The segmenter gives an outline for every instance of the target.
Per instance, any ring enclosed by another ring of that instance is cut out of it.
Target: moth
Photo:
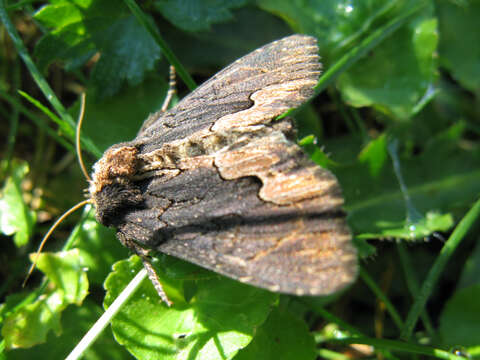
[[[109,148],[94,166],[89,192],[96,209],[96,217],[104,226],[115,227],[120,241],[147,262],[149,249],[180,258],[239,281],[276,292],[299,295],[327,295],[342,289],[356,278],[357,258],[342,208],[343,200],[339,183],[331,172],[314,164],[295,142],[295,126],[289,117],[276,120],[279,115],[302,104],[313,95],[321,70],[316,39],[306,35],[293,35],[268,44],[241,58],[215,75],[169,110],[151,115],[132,141],[116,144]]]

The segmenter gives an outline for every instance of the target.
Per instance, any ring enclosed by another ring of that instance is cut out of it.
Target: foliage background
[[[156,264],[164,285],[175,306],[170,310],[160,303],[150,284],[146,281],[113,321],[114,338],[108,328],[84,355],[86,359],[164,358],[169,359],[302,359],[374,356],[394,359],[421,354],[443,358],[480,357],[480,253],[478,224],[480,179],[480,34],[478,30],[479,0],[348,0],[303,1],[297,0],[151,0],[142,2],[105,0],[0,1],[0,66],[1,166],[0,230],[2,234],[0,272],[3,280],[0,286],[1,358],[18,359],[41,357],[64,358],[139,269],[139,261],[119,245],[112,230],[97,225],[91,209],[70,218],[56,233],[39,261],[38,270],[24,289],[20,286],[29,264],[28,256],[56,217],[79,200],[86,185],[76,163],[73,147],[74,121],[79,109],[79,93],[87,91],[86,119],[82,133],[83,147],[90,166],[110,144],[133,138],[146,116],[160,107],[166,94],[169,62],[177,67],[180,97],[228,63],[269,41],[297,32],[317,36],[325,71],[318,85],[316,98],[294,114],[299,124],[299,141],[316,162],[333,170],[343,186],[349,218],[362,261],[359,281],[344,293],[327,299],[280,296],[234,282],[180,261],[160,255]]]

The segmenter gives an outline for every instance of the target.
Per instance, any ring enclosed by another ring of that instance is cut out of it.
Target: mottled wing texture
[[[357,271],[357,259],[342,209],[343,200],[338,182],[330,172],[314,164],[293,141],[294,133],[293,123],[287,118],[277,121],[276,117],[291,108],[299,106],[311,96],[321,70],[315,38],[307,36],[294,35],[269,44],[243,57],[216,75],[166,113],[152,115],[133,141],[116,145],[109,149],[95,166],[90,192],[97,208],[97,217],[104,225],[117,227],[119,237],[127,246],[131,242],[181,258],[243,282],[275,291],[300,295],[325,295],[340,290],[353,281]]]
[[[153,115],[146,121],[147,127],[142,128],[136,138],[140,140],[145,137],[145,151],[149,151],[169,142],[187,138],[200,131],[211,128],[214,124],[219,123],[215,126],[230,126],[231,115],[241,112],[241,117],[245,122],[258,123],[267,123],[287,110],[298,106],[313,94],[313,87],[317,84],[320,68],[317,43],[315,39],[308,36],[294,35],[267,45],[243,57],[221,71],[179,102],[175,107],[166,113],[158,113]],[[234,125],[234,127],[243,126],[243,120]],[[256,113],[255,118],[250,115]]]

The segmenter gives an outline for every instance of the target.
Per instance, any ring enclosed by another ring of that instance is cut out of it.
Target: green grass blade
[[[401,339],[409,339],[417,322],[419,316],[423,309],[447,263],[460,243],[474,223],[480,215],[480,198],[468,212],[460,222],[448,239],[428,274],[416,299],[407,317],[407,319],[401,333]]]
[[[162,50],[163,54],[167,59],[170,64],[174,66],[177,74],[184,82],[191,91],[196,88],[196,83],[180,62],[168,45],[158,32],[158,30],[154,27],[134,0],[124,0],[126,4],[132,12],[136,19],[141,23],[154,39]]]
[[[69,138],[73,140],[75,136],[75,122],[55,94],[44,77],[38,69],[30,56],[19,35],[9,17],[6,9],[4,0],[0,0],[0,19],[5,27],[15,46],[18,53],[24,62],[32,77],[37,85],[60,117],[51,117],[60,127],[60,128]],[[99,157],[101,153],[91,140],[83,136],[81,138],[83,147],[96,156]]]
[[[422,0],[418,5],[413,7],[399,16],[393,19],[385,25],[379,28],[353,48],[350,51],[337,61],[321,76],[319,81],[315,88],[316,94],[320,93],[342,73],[358,60],[360,58],[364,56],[365,54],[391,35],[398,29],[404,25],[412,16],[416,14],[426,6],[427,2]]]
[[[404,325],[402,320],[399,314],[393,305],[387,297],[370,276],[363,268],[360,268],[359,276],[372,291],[377,297],[379,299],[384,303],[387,310],[398,329],[402,329]]]
[[[32,121],[38,127],[44,131],[57,142],[69,151],[73,152],[75,151],[73,145],[57,134],[55,130],[51,129],[43,118],[35,114],[28,109],[24,106],[15,98],[8,94],[4,92],[0,91],[0,98],[4,100],[10,104],[13,108],[17,109],[24,115]]]
[[[325,309],[324,307],[313,301],[306,299],[302,299],[301,301],[311,308],[318,315],[324,319],[328,321],[336,324],[353,335],[363,336],[363,333],[358,329],[344,321]]]
[[[404,352],[414,354],[432,356],[440,359],[451,360],[465,360],[465,358],[441,349],[421,345],[399,341],[384,339],[379,339],[362,337],[354,338],[348,338],[335,340],[331,340],[332,343],[351,344],[362,344],[374,346],[376,348],[380,348],[392,351]]]
[[[9,127],[9,131],[7,137],[7,144],[4,157],[5,159],[4,165],[2,169],[2,175],[6,177],[9,173],[11,168],[11,161],[13,157],[14,148],[18,131],[19,117],[20,112],[17,106],[12,106],[13,112],[12,114],[7,114],[2,107],[2,116],[9,119],[10,124]],[[19,62],[17,61],[13,70],[14,76],[14,86],[17,88],[20,81],[20,69]]]
[[[413,271],[413,265],[412,265],[404,243],[402,242],[397,243],[397,248],[400,259],[405,276],[406,283],[413,298],[417,296],[419,292],[419,286],[418,281]],[[432,324],[431,320],[426,311],[422,311],[421,316],[422,321],[428,334],[430,338],[435,338],[435,331]]]
[[[11,21],[5,8],[5,0],[0,0],[0,18],[3,23],[19,54],[37,85],[58,114],[59,114],[62,119],[58,124],[64,132],[73,137],[75,125],[74,121],[60,102],[44,77],[35,65],[22,41],[16,29]]]

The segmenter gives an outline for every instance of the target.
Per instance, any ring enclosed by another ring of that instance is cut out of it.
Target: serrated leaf
[[[88,280],[85,267],[84,262],[80,255],[79,249],[73,249],[68,251],[64,251],[57,253],[42,253],[38,256],[37,267],[44,273],[57,289],[62,291],[64,297],[63,301],[68,304],[73,303],[80,305],[88,293]],[[36,254],[31,254],[30,259],[34,261]]]
[[[478,31],[478,21],[480,14],[480,3],[477,1],[464,1],[460,2],[448,1],[440,1],[435,3],[438,19],[439,17],[440,42],[439,47],[440,59],[442,63],[462,85],[474,92],[480,91],[480,69],[479,65],[480,53],[480,35]]]
[[[304,138],[299,141],[299,143],[302,147],[306,153],[308,153],[312,161],[321,166],[327,168],[334,168],[337,164],[329,158],[327,154],[323,150],[317,146],[317,138],[312,135]]]
[[[380,232],[371,233],[365,232],[357,236],[361,239],[382,238],[393,238],[409,240],[424,239],[436,232],[446,232],[455,224],[451,214],[442,214],[434,212],[428,212],[424,217],[420,213],[420,217],[414,220],[408,219],[398,223],[378,223],[378,226],[387,227]]]
[[[230,359],[251,341],[257,327],[264,322],[277,295],[215,275],[207,280],[199,280],[194,283],[195,291],[189,299],[185,299],[184,292],[185,281],[166,277],[159,271],[160,280],[169,297],[175,304],[169,309],[161,301],[150,282],[146,279],[135,296],[131,298],[113,320],[112,326],[116,339],[138,358],[186,359]],[[109,305],[142,266],[138,257],[133,257],[126,261],[120,261],[114,265],[114,271],[108,278],[105,284],[107,291],[105,306]],[[207,271],[199,269],[202,273]]]
[[[58,336],[61,332],[60,318],[63,311],[70,303],[81,304],[88,292],[88,282],[77,248],[69,251],[54,254],[50,253],[41,253],[37,265],[47,276],[53,285],[34,302],[21,307],[7,316],[2,329],[2,335],[5,339],[6,348],[27,348],[45,342],[49,332],[53,330]]]
[[[41,297],[37,301],[22,308],[6,317],[2,329],[2,335],[5,341],[5,345],[7,349],[14,348],[27,348],[45,342],[48,333],[53,330],[58,336],[61,332],[60,317],[60,313],[64,308],[65,305],[62,291],[55,291]]]
[[[235,20],[225,23],[212,24],[212,29],[208,31],[191,33],[187,32],[173,31],[171,26],[162,26],[161,31],[177,56],[188,69],[219,69],[229,64],[251,51],[264,45],[269,42],[291,34],[291,29],[277,17],[267,13],[255,7],[247,6],[235,10]],[[257,32],[252,36],[252,29],[262,29],[261,33]]]
[[[306,323],[285,311],[274,309],[270,314],[268,318],[262,326],[258,328],[254,339],[245,349],[241,350],[235,358],[237,360],[254,360],[258,359],[267,360],[275,360],[279,359],[288,360],[295,360],[300,359],[305,360],[312,359],[316,359],[316,346],[313,338],[307,327]]]
[[[162,13],[165,18],[176,26],[186,31],[196,31],[209,30],[211,25],[215,23],[224,22],[231,20],[233,16],[230,10],[238,8],[246,4],[247,0],[203,0],[205,1],[189,0],[180,1],[174,0],[157,0],[155,3],[156,8]]]
[[[371,171],[371,164],[358,162],[336,167],[335,172],[340,181],[346,201],[345,207],[349,215],[349,223],[357,236],[372,238],[399,237],[404,239],[423,238],[435,231],[446,231],[452,224],[453,217],[461,207],[467,207],[480,190],[480,173],[478,166],[479,148],[463,149],[460,138],[450,139],[440,133],[441,145],[433,138],[420,155],[400,157],[400,168],[410,201],[408,204],[394,171],[392,161],[387,161],[381,173],[373,178]],[[415,218],[407,218],[410,204],[420,216]],[[336,155],[335,147],[330,146],[329,151]],[[350,141],[343,139],[337,146],[343,148],[342,143]]]
[[[72,1],[60,0],[52,4],[48,5],[39,10],[35,15],[35,19],[51,30],[37,44],[35,53],[39,60],[39,64],[44,67],[55,60],[65,61],[68,68],[78,67],[88,60],[96,53],[100,53],[100,58],[93,70],[92,80],[100,98],[112,95],[118,91],[121,85],[125,80],[132,85],[137,85],[142,81],[146,72],[152,69],[155,63],[160,57],[160,49],[151,36],[130,13],[123,3],[112,0],[97,1],[83,0]]]
[[[11,170],[11,175],[7,178],[4,186],[1,191],[0,204],[0,231],[4,234],[8,236],[14,235],[14,242],[17,247],[23,246],[27,243],[33,232],[34,225],[36,220],[36,214],[28,206],[24,201],[22,188],[21,186],[25,176],[29,171],[27,163],[23,162],[13,162]]]
[[[125,18],[118,19],[102,32],[102,39],[96,43],[101,42],[101,57],[93,71],[92,78],[100,98],[110,96],[118,92],[124,79],[132,86],[138,85],[143,79],[146,71],[152,70],[156,61],[160,58],[160,49],[149,33],[143,28],[133,16],[129,16]]]

